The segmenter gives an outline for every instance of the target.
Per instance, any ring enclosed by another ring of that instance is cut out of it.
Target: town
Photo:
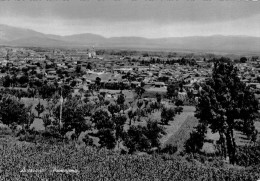
[[[91,89],[99,77],[100,79],[100,90],[106,92],[108,97],[115,92],[119,92],[119,90],[132,90],[142,83],[146,91],[145,97],[155,97],[156,92],[166,96],[168,84],[174,82],[182,82],[183,87],[182,92],[178,92],[178,97],[184,101],[188,101],[188,96],[195,97],[199,90],[199,85],[211,76],[213,64],[217,58],[221,58],[225,61],[233,62],[239,70],[239,78],[249,86],[253,90],[256,95],[260,94],[260,79],[259,75],[260,67],[260,61],[258,56],[238,57],[235,59],[225,58],[218,55],[211,54],[197,55],[193,53],[166,53],[127,51],[121,50],[115,51],[95,50],[94,47],[85,50],[79,49],[61,49],[39,48],[24,48],[2,47],[0,51],[1,79],[1,84],[2,88],[10,88],[18,90],[28,90],[28,88],[32,88],[36,85],[51,84],[58,86],[63,85],[69,85],[76,94],[79,90],[87,91]]]

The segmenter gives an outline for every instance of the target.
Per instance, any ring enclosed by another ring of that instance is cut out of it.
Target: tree
[[[139,126],[141,125],[135,126],[130,126],[129,130],[128,130],[125,138],[124,145],[129,149],[129,153],[133,153],[135,151],[149,151],[151,148],[160,146],[160,142],[159,140],[163,134],[165,134],[163,127],[159,126],[157,122],[149,120],[146,126]]]
[[[174,119],[175,114],[175,110],[171,108],[169,108],[163,107],[161,114],[161,121],[163,124],[168,125],[169,121],[173,121]]]
[[[118,149],[119,147],[119,145],[120,141],[124,139],[125,132],[124,131],[124,125],[127,119],[126,116],[122,115],[120,115],[120,114],[112,118],[113,123],[114,121],[115,127],[115,137],[117,141],[118,145]]]
[[[116,115],[114,114],[120,112],[120,108],[119,105],[118,105],[114,103],[110,103],[108,106],[108,108],[109,112],[113,115],[112,116]]]
[[[3,86],[6,87],[10,87],[12,82],[12,81],[9,75],[8,75],[4,77],[3,82]]]
[[[240,63],[246,63],[247,59],[246,57],[241,57],[240,59]]]
[[[38,92],[39,90],[39,96],[40,94],[42,98],[45,99],[50,98],[54,95],[57,90],[55,86],[53,85],[55,84],[49,84],[47,83],[43,85],[44,86],[39,87]]]
[[[44,112],[45,109],[43,104],[40,103],[40,100],[39,103],[36,105],[35,110],[37,111],[38,115],[39,118],[40,116],[40,114]]]
[[[196,128],[196,130],[193,130],[190,134],[190,138],[185,142],[184,146],[187,153],[195,153],[199,152],[202,147],[203,147],[204,141],[206,136],[205,135],[207,131],[206,126],[202,124],[199,124]]]
[[[71,96],[72,91],[72,87],[69,85],[65,85],[67,84],[63,85],[59,88],[63,90],[62,91],[60,90],[62,92],[62,96],[64,99],[69,97],[70,94]]]
[[[156,93],[156,99],[158,104],[161,104],[162,97],[161,94]]]
[[[110,149],[114,148],[116,144],[115,130],[115,125],[113,121],[111,120],[111,116],[109,112],[105,109],[98,109],[94,114],[91,119],[94,124],[95,122],[95,128],[98,130],[97,135],[99,138],[99,145],[100,143],[101,147],[105,147],[109,149]]]
[[[26,75],[22,75],[24,76],[21,76],[19,80],[18,80],[21,85],[27,84],[29,81],[29,77]]]
[[[23,124],[28,122],[27,118],[28,116],[26,108],[24,104],[19,101],[18,100],[18,99],[12,96],[8,95],[3,95],[3,96],[0,101],[0,115],[2,123],[7,125],[9,126],[14,123],[19,124]]]
[[[121,92],[123,91],[121,91],[116,101],[118,102],[116,103],[120,106],[121,110],[125,110],[124,109],[125,95]]]
[[[132,118],[133,119],[136,115],[136,111],[134,111],[131,109],[127,112],[129,119],[129,125],[131,125]]]
[[[136,87],[135,91],[139,99],[140,99],[145,91],[145,89],[143,87],[139,86],[137,87]]]
[[[113,129],[107,128],[101,128],[98,132],[97,134],[100,140],[99,141],[100,146],[102,147],[106,147],[108,149],[113,149],[115,147],[116,143],[115,134],[114,136]]]
[[[177,98],[179,90],[179,84],[177,83],[170,83],[172,84],[168,84],[167,89],[167,94],[168,98],[175,98],[173,99]]]
[[[160,145],[160,139],[162,136],[163,135],[167,133],[165,132],[163,127],[158,125],[157,121],[154,121],[148,120],[147,125],[146,133],[145,133],[147,137],[151,142],[151,146],[154,147],[159,147]]]
[[[100,89],[101,79],[100,77],[96,77],[95,83],[95,87],[97,91]]]
[[[151,148],[151,143],[150,141],[144,133],[145,132],[145,128],[139,125],[138,126],[134,126],[132,125],[127,132],[127,134],[126,138],[124,142],[124,145],[128,148],[129,152],[129,153],[133,153],[135,151],[145,151]]]
[[[86,68],[90,70],[92,70],[92,68],[91,63],[88,63]]]
[[[75,129],[76,138],[77,137],[81,134],[80,133],[89,129],[89,125],[86,122],[84,116],[85,116],[84,107],[83,105],[78,99],[74,98],[70,98],[66,99],[62,106],[62,126],[61,133],[63,133],[65,135],[66,132],[71,131],[74,129]],[[60,105],[57,105],[54,111],[54,116],[57,121],[61,120],[60,119],[60,114],[61,112]]]
[[[175,106],[176,106],[174,110],[175,110],[175,113],[179,114],[183,111],[183,107],[180,106],[183,106],[183,101],[179,99],[177,101],[176,99]]]
[[[244,126],[253,125],[252,122],[254,121],[258,108],[258,102],[254,95],[246,85],[242,82],[240,80],[238,76],[238,69],[229,63],[216,62],[214,65],[212,76],[203,86],[202,90],[199,96],[199,101],[196,107],[196,111],[195,115],[199,120],[200,123],[210,127],[213,133],[219,132],[220,136],[220,140],[224,143],[222,149],[224,153],[226,149],[228,154],[231,164],[235,162],[236,154],[236,145],[234,135],[234,130],[237,123],[239,119],[245,123]]]
[[[75,70],[77,74],[78,73],[81,73],[81,65],[77,65]]]
[[[45,114],[43,117],[43,121],[45,129],[50,125],[51,125],[51,121],[50,116],[49,114]]]

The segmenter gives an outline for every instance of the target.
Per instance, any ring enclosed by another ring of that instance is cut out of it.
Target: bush
[[[237,150],[237,154],[236,159],[237,157],[237,161],[236,163],[241,166],[255,166],[260,164],[260,146],[258,145],[256,146],[248,146],[238,147]]]
[[[168,144],[162,149],[161,149],[160,153],[164,153],[173,154],[177,152],[178,148],[175,146]]]

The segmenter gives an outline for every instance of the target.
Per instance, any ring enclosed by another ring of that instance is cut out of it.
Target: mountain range
[[[156,38],[152,39],[140,37],[115,37],[107,38],[99,35],[88,33],[71,35],[67,36],[63,36],[48,34],[41,33],[33,30],[15,27],[4,25],[0,25],[0,45],[10,46],[37,47],[84,47],[88,48],[93,46],[101,48],[121,48],[140,49],[138,48],[147,49],[155,49],[177,51],[196,51],[231,52],[245,52],[260,53],[260,37],[242,36],[225,36],[221,35],[205,36],[176,37]]]

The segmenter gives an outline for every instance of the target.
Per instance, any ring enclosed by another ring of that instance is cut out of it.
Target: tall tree
[[[135,88],[135,91],[138,97],[138,99],[140,99],[144,93],[145,91],[145,89],[143,87],[139,86]]]
[[[105,109],[98,109],[94,114],[91,119],[94,124],[95,122],[95,127],[98,131],[97,134],[99,138],[99,145],[100,143],[101,147],[105,147],[109,149],[110,149],[114,148],[116,144],[115,129],[115,125],[113,121],[111,120],[111,116],[109,112]]]
[[[62,117],[62,127],[61,132],[65,134],[66,132],[71,131],[74,129],[75,129],[75,133],[77,137],[81,134],[80,133],[89,129],[89,125],[86,123],[85,118],[85,113],[83,103],[81,102],[76,98],[69,98],[65,100],[62,105],[62,110],[61,112],[60,105],[56,106],[56,107],[54,111],[54,118],[55,116],[56,120],[60,120],[60,114],[62,114],[61,119]]]
[[[236,153],[236,145],[234,135],[234,130],[237,123],[240,118],[245,124],[245,126],[252,125],[253,122],[258,109],[258,102],[254,95],[246,85],[242,82],[240,80],[238,76],[238,69],[229,63],[217,62],[214,65],[212,76],[203,86],[202,90],[199,96],[199,102],[196,106],[196,112],[195,116],[199,119],[200,123],[205,125],[209,127],[212,131],[214,133],[218,132],[220,135],[220,139],[224,145],[221,150],[226,150],[229,157],[231,163],[235,163]]]
[[[170,83],[167,87],[167,95],[171,100],[171,98],[176,99],[178,95],[179,90],[180,88],[179,87],[179,83]]]
[[[119,147],[120,140],[121,142],[124,138],[124,125],[127,119],[126,116],[122,115],[120,115],[120,114],[112,118],[113,121],[115,125],[115,137],[117,141],[118,145],[118,149]]]
[[[120,106],[121,110],[125,111],[124,110],[124,109],[125,95],[121,92],[123,91],[121,91],[116,101],[118,102],[116,103]]]
[[[43,113],[45,109],[43,104],[40,103],[40,99],[39,102],[36,106],[35,109],[36,110],[38,114],[38,118],[42,112]]]

